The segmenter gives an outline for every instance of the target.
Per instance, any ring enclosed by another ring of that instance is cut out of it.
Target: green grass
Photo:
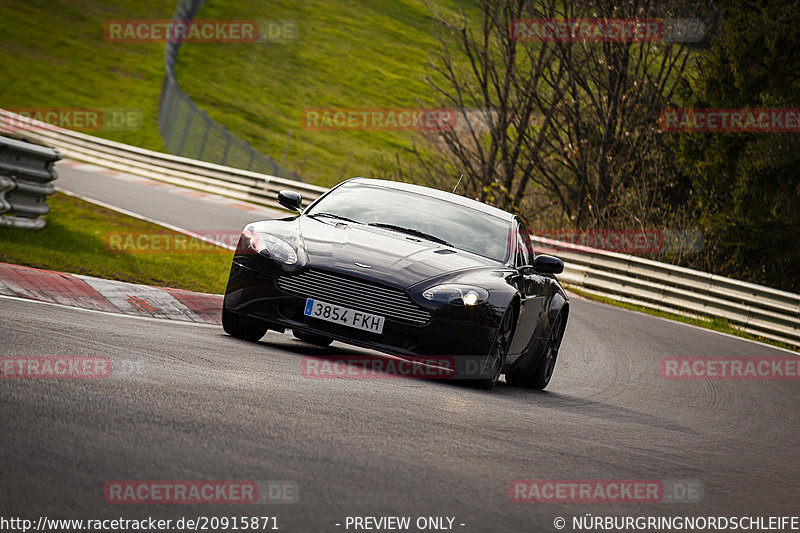
[[[223,293],[229,272],[233,252],[220,248],[198,253],[114,253],[107,250],[108,232],[134,233],[145,232],[166,233],[175,236],[183,236],[155,225],[57,192],[47,200],[52,210],[46,217],[47,225],[42,231],[30,231],[0,227],[0,262],[10,263],[58,271],[88,275],[115,280],[219,294]]]
[[[582,290],[574,286],[567,286],[568,290],[589,300],[598,302],[644,313],[654,316],[688,324],[756,341],[786,349],[800,352],[800,346],[795,345],[748,333],[738,328],[726,319],[719,317],[706,316],[698,314],[696,317],[656,310],[642,306],[619,301]]]
[[[0,107],[7,108],[75,107],[82,108],[119,107],[141,109],[143,116],[143,127],[137,130],[117,132],[91,131],[87,133],[146,148],[160,150],[162,146],[157,127],[157,107],[164,70],[163,64],[164,44],[114,44],[104,41],[104,21],[118,19],[171,18],[176,3],[160,0],[128,0],[109,2],[102,0],[27,0],[23,2],[0,0],[0,69],[3,81],[0,93]]]
[[[192,44],[182,48],[177,67],[178,78],[183,89],[211,116],[280,162],[286,145],[289,130],[293,131],[285,166],[299,172],[308,181],[327,186],[356,175],[379,177],[394,173],[398,157],[403,166],[416,164],[416,159],[410,152],[420,139],[419,133],[406,131],[351,131],[309,130],[303,122],[303,110],[310,108],[432,107],[436,102],[424,79],[427,60],[439,46],[435,38],[431,9],[424,0],[308,0],[300,2],[230,0],[223,3],[208,3],[201,10],[197,18],[248,18],[274,20],[287,19],[297,21],[300,36],[295,42],[260,44]],[[454,12],[459,8],[450,0],[438,3],[437,9]],[[477,9],[472,5],[467,13],[477,17]]]
[[[213,118],[281,163],[289,129],[293,131],[285,166],[300,173],[306,181],[328,186],[355,175],[394,176],[398,156],[404,166],[417,164],[410,152],[420,134],[406,131],[311,131],[302,126],[303,109],[315,107],[416,107],[433,105],[434,98],[424,81],[427,59],[438,47],[434,34],[431,3],[426,0],[301,0],[296,2],[232,0],[207,1],[197,18],[217,19],[293,20],[300,27],[298,40],[280,43],[190,43],[182,47],[177,67],[178,79],[185,92]],[[121,107],[142,109],[145,124],[140,130],[124,132],[101,131],[88,133],[155,150],[164,149],[157,128],[157,104],[163,77],[163,44],[111,43],[104,41],[103,22],[113,19],[169,19],[178,0],[29,0],[25,2],[0,1],[0,48],[0,68],[5,73],[0,107]],[[436,9],[452,13],[462,9],[456,0],[435,1]],[[473,2],[462,2],[469,16],[478,16]]]

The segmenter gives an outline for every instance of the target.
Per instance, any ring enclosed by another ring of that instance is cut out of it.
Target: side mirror
[[[301,195],[293,191],[282,190],[278,193],[277,198],[279,204],[284,207],[288,209],[297,211],[301,211],[302,197]]]
[[[564,268],[564,264],[562,260],[553,256],[543,254],[536,256],[532,265],[526,265],[521,269],[529,268],[539,273],[550,274],[559,274],[563,272]]]

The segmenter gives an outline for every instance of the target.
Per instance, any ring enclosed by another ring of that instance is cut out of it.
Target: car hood
[[[307,253],[310,267],[331,270],[373,280],[381,283],[403,288],[446,273],[479,267],[500,267],[496,261],[467,252],[451,248],[419,238],[389,230],[327,219],[323,221],[301,216],[293,221],[299,231],[299,236]]]

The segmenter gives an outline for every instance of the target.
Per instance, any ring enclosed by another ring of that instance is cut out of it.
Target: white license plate
[[[304,312],[305,315],[322,320],[355,328],[379,334],[382,333],[384,325],[384,317],[347,308],[313,299],[307,299]]]

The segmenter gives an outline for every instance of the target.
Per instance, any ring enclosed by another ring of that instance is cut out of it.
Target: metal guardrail
[[[254,149],[248,142],[233,135],[223,126],[212,119],[193,102],[191,98],[180,89],[175,72],[175,65],[182,40],[166,43],[165,54],[165,76],[159,101],[158,126],[166,151],[172,154],[248,170],[267,173],[285,178],[299,180],[299,175],[278,165],[273,158]],[[205,0],[180,0],[172,20],[186,21],[193,20]]]
[[[53,166],[55,162],[61,159],[61,154],[56,150],[21,140],[0,136],[0,226],[28,229],[42,229],[45,225],[44,215],[50,211],[45,198],[56,191],[52,183],[58,176]]]
[[[290,188],[299,192],[310,201],[322,194],[327,189],[296,181],[134,147],[50,125],[0,109],[0,131],[8,131],[59,149],[66,157],[99,165],[116,170],[196,189],[270,207],[280,207],[275,198],[278,190]]]
[[[552,252],[565,260],[565,272],[559,277],[564,284],[620,301],[675,313],[725,318],[748,333],[800,346],[800,295],[690,269],[636,257],[533,236],[538,252]],[[307,205],[328,189],[299,182],[141,149],[44,124],[13,119],[13,115],[0,109],[0,129],[9,124],[25,124],[26,131],[15,130],[27,137],[57,147],[67,157],[150,178],[226,196],[270,207],[278,207],[275,196],[279,189],[292,189],[302,194]]]
[[[590,248],[533,236],[533,240],[539,251],[556,255],[565,261],[565,272],[559,277],[563,283],[579,287],[586,292],[653,309],[686,315],[720,317],[751,334],[800,346],[800,294],[793,293],[683,267],[658,262],[635,256]]]

